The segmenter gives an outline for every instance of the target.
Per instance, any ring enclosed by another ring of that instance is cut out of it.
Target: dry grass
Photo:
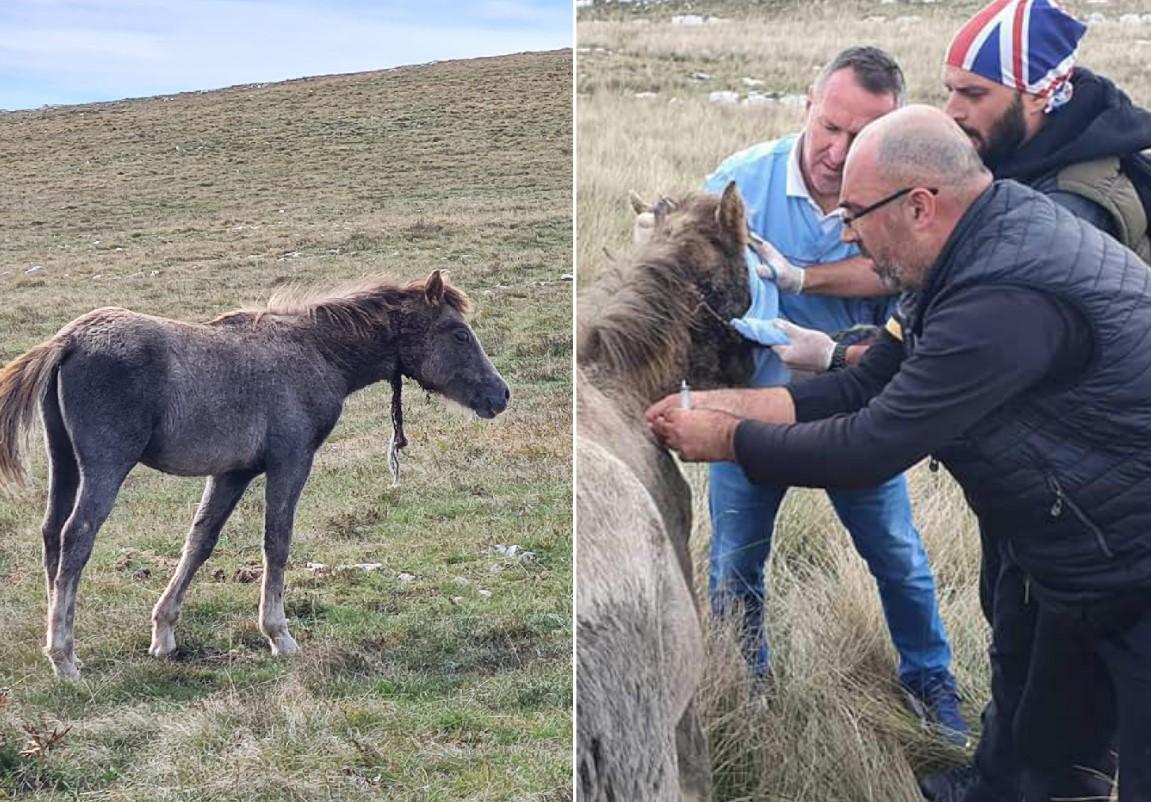
[[[912,101],[942,103],[941,62],[951,34],[981,3],[944,1],[931,5],[841,0],[755,3],[703,0],[691,4],[603,5],[581,13],[577,26],[577,258],[580,286],[586,286],[611,258],[626,253],[631,225],[628,190],[648,197],[694,189],[725,156],[757,142],[799,129],[803,109],[789,106],[721,106],[708,103],[709,91],[747,91],[743,77],[765,81],[759,91],[802,95],[819,67],[843,47],[866,43],[888,48],[905,69]],[[703,695],[720,799],[800,802],[886,802],[919,799],[914,773],[962,761],[965,755],[942,746],[904,713],[895,689],[895,655],[887,636],[874,583],[821,492],[791,492],[779,519],[769,581],[769,632],[775,676],[765,697],[752,698],[729,632],[710,632],[711,656]],[[944,475],[931,474],[922,466],[912,471],[912,496],[917,521],[936,572],[942,611],[955,651],[954,665],[970,720],[975,724],[987,694],[986,628],[977,604],[978,538],[959,489]],[[1119,25],[1120,14],[1149,10],[1137,0],[1112,0],[1104,6],[1078,1],[1065,4],[1077,15],[1102,12],[1109,20],[1091,28],[1081,49],[1082,63],[1116,80],[1139,104],[1151,104],[1144,65],[1151,52],[1151,28]],[[708,536],[705,470],[688,467],[696,498],[697,531],[694,542],[698,577],[705,582]],[[671,25],[670,16],[683,13],[712,14],[728,21],[695,27]]]
[[[87,665],[80,685],[57,685],[41,652],[45,604],[39,557],[45,466],[37,456],[32,492],[0,503],[0,687],[0,798],[131,800],[565,799],[570,795],[571,701],[570,313],[571,231],[571,53],[563,50],[123,102],[0,114],[0,206],[6,210],[0,245],[0,360],[7,361],[92,307],[115,304],[151,313],[200,320],[261,300],[284,285],[330,285],[376,272],[411,280],[445,267],[476,302],[473,326],[514,392],[508,412],[489,423],[408,390],[402,487],[391,489],[385,447],[390,429],[389,390],[380,386],[352,396],[302,495],[288,574],[287,613],[303,653],[291,662],[272,659],[255,623],[259,587],[245,581],[260,557],[263,481],[248,492],[189,594],[178,633],[180,660],[161,664],[147,656],[150,609],[167,581],[201,492],[201,483],[138,469],[130,476],[85,573],[77,609],[78,650]],[[20,755],[28,738],[24,723],[49,738],[55,727],[73,727],[43,758]],[[382,563],[380,571],[312,575],[308,563]],[[505,558],[492,547],[513,542],[536,553],[533,563]]]

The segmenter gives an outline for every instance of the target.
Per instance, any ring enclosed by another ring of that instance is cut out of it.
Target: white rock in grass
[[[34,265],[25,270],[25,274],[35,274],[45,272],[45,267],[38,265]]]
[[[745,86],[750,88],[755,87],[759,87],[764,86],[765,82],[762,80],[749,77],[743,77],[740,82]]]
[[[493,563],[489,569],[490,573],[496,574],[500,573],[504,570],[505,566],[499,563]]]
[[[481,597],[488,598],[492,596],[492,591],[485,589],[479,589],[477,592]]]
[[[689,14],[687,15],[676,15],[671,18],[671,25],[698,26],[705,24],[706,18],[699,15]]]
[[[314,574],[322,574],[329,571],[329,566],[323,563],[307,562],[306,565],[306,569]]]
[[[470,585],[470,580],[463,576],[455,576],[453,579],[453,583],[459,586],[465,586]]]
[[[643,100],[658,98],[658,93],[649,91],[644,91],[635,93],[635,98]]]
[[[411,573],[403,572],[397,575],[397,579],[401,582],[408,583],[413,582],[417,577]]]
[[[751,93],[741,101],[741,105],[748,106],[767,106],[776,104],[775,98],[760,93]]]
[[[740,97],[738,92],[722,90],[724,91],[714,91],[708,94],[708,101],[715,104],[735,104],[739,102]]]
[[[561,274],[560,281],[574,281],[574,274],[569,273]]]
[[[710,81],[712,77],[710,74],[702,72],[695,72],[688,76],[689,80],[698,81]]]

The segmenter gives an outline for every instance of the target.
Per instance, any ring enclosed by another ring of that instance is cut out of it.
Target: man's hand
[[[762,262],[757,268],[757,274],[762,278],[772,281],[781,292],[792,294],[802,293],[805,280],[805,271],[791,264],[771,243],[758,237],[752,237],[751,246]]]
[[[668,407],[661,414],[649,419],[649,425],[653,433],[670,449],[678,453],[681,459],[688,462],[705,461],[731,461],[735,460],[734,435],[740,419],[725,412],[703,408],[687,409]]]
[[[744,418],[779,424],[795,423],[795,409],[791,395],[785,388],[760,388],[756,389],[725,389],[706,391],[692,391],[692,409],[724,412],[736,418]],[[645,411],[645,417],[650,427],[656,418],[666,415],[668,410],[680,408],[680,398],[678,394],[671,394],[653,404]]]
[[[782,319],[773,320],[773,325],[790,338],[790,344],[770,346],[779,357],[789,369],[813,372],[825,372],[830,366],[835,343],[830,336],[821,331],[803,328]]]

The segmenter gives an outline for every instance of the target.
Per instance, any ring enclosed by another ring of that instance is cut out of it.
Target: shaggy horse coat
[[[505,408],[510,392],[464,320],[468,299],[435,271],[426,280],[401,287],[379,279],[364,281],[329,295],[274,296],[266,309],[234,311],[206,324],[185,323],[108,307],[86,314],[0,371],[0,482],[10,484],[24,480],[22,444],[39,406],[49,460],[49,496],[42,532],[49,610],[46,652],[58,677],[77,678],[80,665],[74,652],[73,625],[77,586],[99,529],[110,512],[122,482],[137,462],[171,474],[209,477],[175,574],[153,611],[152,655],[166,657],[175,651],[174,629],[189,582],[213,550],[224,524],[253,478],[267,474],[263,576],[259,623],[275,655],[290,655],[298,651],[284,616],[283,582],[296,505],[316,452],[336,423],[347,395],[379,380],[390,379],[397,389],[403,376],[491,418]]]
[[[653,235],[632,264],[620,265],[600,278],[581,301],[577,382],[577,665],[577,799],[592,801],[707,799],[711,791],[706,741],[691,702],[703,669],[704,650],[693,590],[688,542],[691,526],[691,492],[672,456],[649,434],[642,415],[647,405],[676,390],[684,378],[695,388],[746,384],[752,372],[752,348],[725,322],[745,313],[751,300],[744,254],[748,237],[743,204],[733,183],[720,198],[693,194],[676,205],[665,201],[655,206]]]

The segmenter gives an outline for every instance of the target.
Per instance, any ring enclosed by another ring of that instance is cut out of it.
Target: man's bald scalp
[[[971,141],[955,123],[940,111],[926,107],[910,106],[889,116],[871,133],[876,151],[876,166],[895,183],[903,185],[928,185],[960,187],[970,184],[987,175],[987,171]]]

